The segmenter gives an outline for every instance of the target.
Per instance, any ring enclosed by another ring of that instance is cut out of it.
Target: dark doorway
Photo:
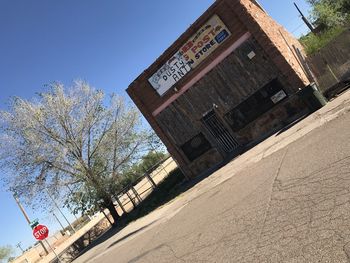
[[[217,142],[218,147],[223,151],[227,153],[229,153],[235,150],[239,147],[239,144],[222,122],[218,117],[215,112],[214,110],[213,110],[208,113],[202,118],[202,121],[204,125],[215,139]]]

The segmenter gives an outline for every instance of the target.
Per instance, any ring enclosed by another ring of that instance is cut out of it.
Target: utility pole
[[[74,232],[76,232],[76,231],[69,221],[66,217],[62,211],[59,207],[55,200],[54,200],[48,192],[46,189],[46,192],[47,194],[54,204],[64,218],[65,220]]]
[[[21,242],[20,242],[16,244],[16,247],[20,249],[22,252],[22,254],[25,252],[21,245]]]
[[[26,212],[20,202],[16,194],[13,194],[13,196],[16,202],[24,216],[26,220],[29,225],[31,224],[31,222]],[[49,254],[48,250],[46,248],[42,242],[43,241],[39,241],[40,244],[44,250],[47,256]]]
[[[294,1],[294,5],[300,14],[302,18],[302,19],[304,22],[308,27],[311,31],[312,33],[317,34],[317,33],[314,27],[308,20],[301,11],[296,3]]]
[[[56,214],[52,211],[52,213],[55,218],[61,227],[64,232],[64,230],[65,229],[61,222],[58,218]]]
[[[20,249],[22,253],[22,256],[25,252],[24,249],[22,247],[22,243],[20,242],[19,241],[16,245],[16,247]],[[24,259],[26,263],[28,263],[28,261],[26,257]]]

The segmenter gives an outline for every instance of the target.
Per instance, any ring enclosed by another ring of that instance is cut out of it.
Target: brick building
[[[259,4],[251,0],[217,0],[204,14],[199,17],[191,27],[176,40],[165,52],[128,87],[127,92],[188,177],[193,177],[203,172],[238,153],[247,146],[261,140],[307,112],[308,108],[296,94],[301,89],[308,85],[309,81],[299,61],[295,49],[303,50],[295,38],[266,14]]]

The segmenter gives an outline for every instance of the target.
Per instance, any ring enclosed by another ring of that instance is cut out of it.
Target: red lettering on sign
[[[49,231],[47,227],[43,225],[37,225],[33,230],[33,236],[38,240],[43,240],[47,238],[48,237]]]
[[[193,46],[193,42],[191,41],[190,41],[184,45],[182,49],[182,52],[185,53]]]
[[[206,43],[210,41],[210,39],[209,35],[205,35],[203,38],[203,41]]]

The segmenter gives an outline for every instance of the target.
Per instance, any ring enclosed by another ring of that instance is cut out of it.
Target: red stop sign
[[[44,225],[37,225],[33,230],[33,235],[35,238],[35,239],[39,240],[43,240],[48,237],[49,231],[49,229]]]

